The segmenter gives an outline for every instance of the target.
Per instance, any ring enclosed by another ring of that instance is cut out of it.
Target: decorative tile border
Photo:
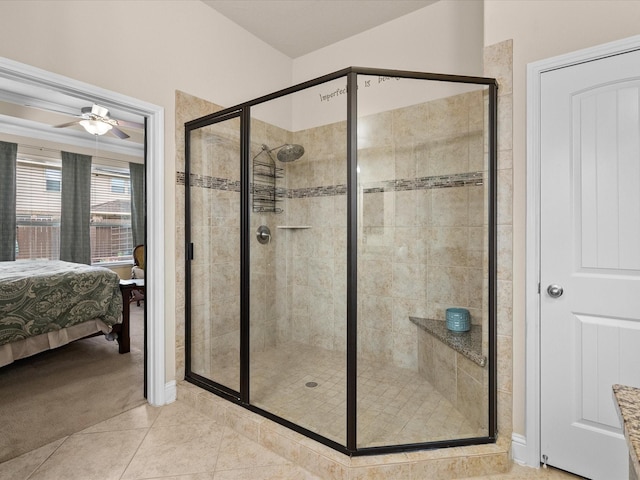
[[[343,195],[347,194],[347,188],[346,184],[335,185],[314,187],[291,189],[285,189],[286,198],[300,198],[323,197]]]
[[[480,186],[484,184],[484,172],[479,171],[458,174],[424,177],[413,179],[400,179],[377,182],[373,182],[362,188],[364,193],[371,193],[433,189],[469,186]],[[283,198],[304,198],[346,195],[348,187],[344,184],[293,189],[276,188],[276,196]],[[190,184],[197,187],[228,191],[240,192],[240,182],[223,178],[192,174]],[[185,172],[177,172],[176,181],[178,185],[185,185]],[[253,192],[253,183],[251,187]]]
[[[190,185],[198,187],[219,190],[240,192],[240,182],[238,181],[217,177],[213,177],[205,175],[194,174],[190,174]],[[176,183],[179,185],[185,185],[185,172],[176,172]]]
[[[371,183],[364,188],[364,193],[370,193],[394,191],[422,190],[440,188],[446,188],[466,186],[479,186],[484,184],[484,172],[479,171],[475,172],[469,172],[458,174],[424,177],[413,179],[401,179]]]

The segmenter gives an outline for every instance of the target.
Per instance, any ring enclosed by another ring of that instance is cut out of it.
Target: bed
[[[25,260],[21,261],[0,262],[0,367],[19,359],[61,346],[78,339],[102,333],[109,339],[117,339],[121,347],[128,344],[128,329],[121,325],[123,301],[117,273],[105,268],[60,261]],[[119,348],[120,353],[124,353],[123,348]]]

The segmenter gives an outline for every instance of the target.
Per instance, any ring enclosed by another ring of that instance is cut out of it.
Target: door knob
[[[554,284],[552,284],[548,286],[547,291],[548,295],[553,298],[559,298],[563,293],[563,289],[560,285]]]

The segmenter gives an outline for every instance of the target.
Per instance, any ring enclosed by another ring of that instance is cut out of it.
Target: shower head
[[[295,144],[285,144],[280,147],[277,147],[278,151],[277,156],[278,160],[282,162],[291,162],[297,160],[304,154],[305,150],[301,145]]]
[[[273,159],[271,152],[278,150],[277,159],[282,162],[292,162],[300,158],[304,154],[305,150],[301,145],[295,144],[284,144],[274,148],[270,148],[264,144],[262,146],[262,151],[257,154],[254,159],[259,155],[264,152],[265,152]]]

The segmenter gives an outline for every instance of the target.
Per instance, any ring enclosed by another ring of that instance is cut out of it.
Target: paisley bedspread
[[[0,262],[0,345],[76,325],[92,319],[100,318],[106,325],[111,326],[121,321],[122,299],[119,287],[119,276],[114,272],[105,268],[59,261],[24,260],[24,261]]]

